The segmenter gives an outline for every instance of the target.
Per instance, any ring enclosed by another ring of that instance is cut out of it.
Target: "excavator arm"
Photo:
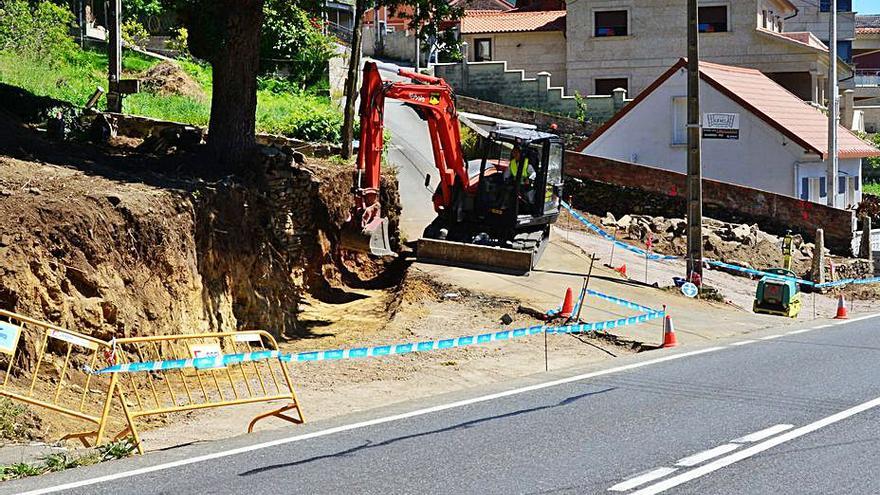
[[[343,231],[343,247],[382,256],[393,254],[389,247],[387,220],[382,217],[379,199],[384,122],[384,104],[386,97],[399,100],[419,109],[427,122],[435,165],[439,172],[440,184],[433,200],[435,211],[441,213],[453,203],[453,188],[457,179],[464,185],[470,184],[462,152],[458,116],[454,103],[452,88],[442,79],[397,68],[393,71],[413,82],[383,82],[376,62],[366,62],[363,71],[363,82],[360,95],[360,145],[357,156],[354,195],[355,203],[347,226]]]

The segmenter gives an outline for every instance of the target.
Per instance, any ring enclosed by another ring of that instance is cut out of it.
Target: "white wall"
[[[800,162],[809,162],[810,158],[804,154],[804,150],[768,124],[752,114],[701,80],[701,109],[703,113],[715,112],[740,114],[740,136],[738,140],[703,139],[702,162],[704,177],[795,197],[799,196],[800,176],[796,164],[801,163],[801,174],[811,174],[817,171]],[[684,173],[686,172],[686,146],[673,144],[673,98],[687,95],[686,71],[681,69],[582,152],[587,154],[648,165]],[[840,160],[840,168],[842,172],[860,174],[859,160]],[[822,169],[816,176],[824,175],[824,163]]]

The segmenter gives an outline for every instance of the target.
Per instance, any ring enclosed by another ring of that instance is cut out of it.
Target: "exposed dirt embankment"
[[[0,140],[0,306],[105,339],[127,336],[263,328],[283,338],[305,334],[297,322],[298,307],[305,289],[325,294],[364,273],[368,276],[382,271],[365,258],[342,259],[335,247],[338,230],[350,206],[351,166],[323,162],[295,164],[289,156],[275,149],[263,149],[247,177],[201,178],[196,172],[182,173],[195,156],[165,157],[156,162],[142,156],[46,142],[7,124],[0,130],[21,133],[22,140]],[[384,198],[396,202],[395,181],[386,179]]]

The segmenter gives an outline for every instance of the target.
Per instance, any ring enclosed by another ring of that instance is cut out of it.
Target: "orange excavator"
[[[558,218],[562,194],[564,145],[557,135],[523,128],[493,130],[479,140],[482,158],[467,161],[462,150],[459,117],[455,107],[453,89],[441,78],[409,71],[393,66],[390,70],[410,81],[384,82],[376,62],[366,62],[363,71],[363,83],[360,95],[360,140],[354,189],[355,204],[342,235],[342,248],[378,256],[393,256],[389,241],[388,223],[379,200],[380,176],[383,145],[384,103],[386,98],[401,100],[414,109],[427,124],[432,146],[434,163],[439,173],[439,182],[433,194],[433,206],[437,216],[415,245],[418,260],[523,274],[529,272],[538,260],[549,238],[550,227]],[[430,174],[424,182],[429,186]]]

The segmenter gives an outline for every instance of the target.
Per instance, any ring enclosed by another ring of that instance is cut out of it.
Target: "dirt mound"
[[[214,178],[171,176],[156,173],[147,158],[131,154],[106,158],[109,167],[93,162],[106,155],[94,154],[89,161],[70,159],[81,151],[74,145],[47,143],[32,132],[1,125],[22,136],[7,143],[18,151],[9,154],[0,141],[0,232],[0,308],[20,312],[105,339],[125,336],[234,330],[243,327],[266,329],[279,337],[304,336],[308,331],[297,323],[299,304],[304,291],[344,286],[347,277],[363,281],[382,269],[366,258],[351,258],[352,267],[343,267],[337,245],[338,229],[349,209],[353,167],[323,163],[298,165],[290,156],[275,148],[262,148],[248,177],[230,176]],[[185,173],[194,173],[194,155],[177,156],[177,167]],[[386,178],[383,193],[396,199],[396,184]]]
[[[206,96],[201,86],[178,65],[172,62],[167,61],[163,61],[144,72],[139,77],[144,88],[148,91],[161,95],[177,95],[184,96],[199,100],[204,100]]]

